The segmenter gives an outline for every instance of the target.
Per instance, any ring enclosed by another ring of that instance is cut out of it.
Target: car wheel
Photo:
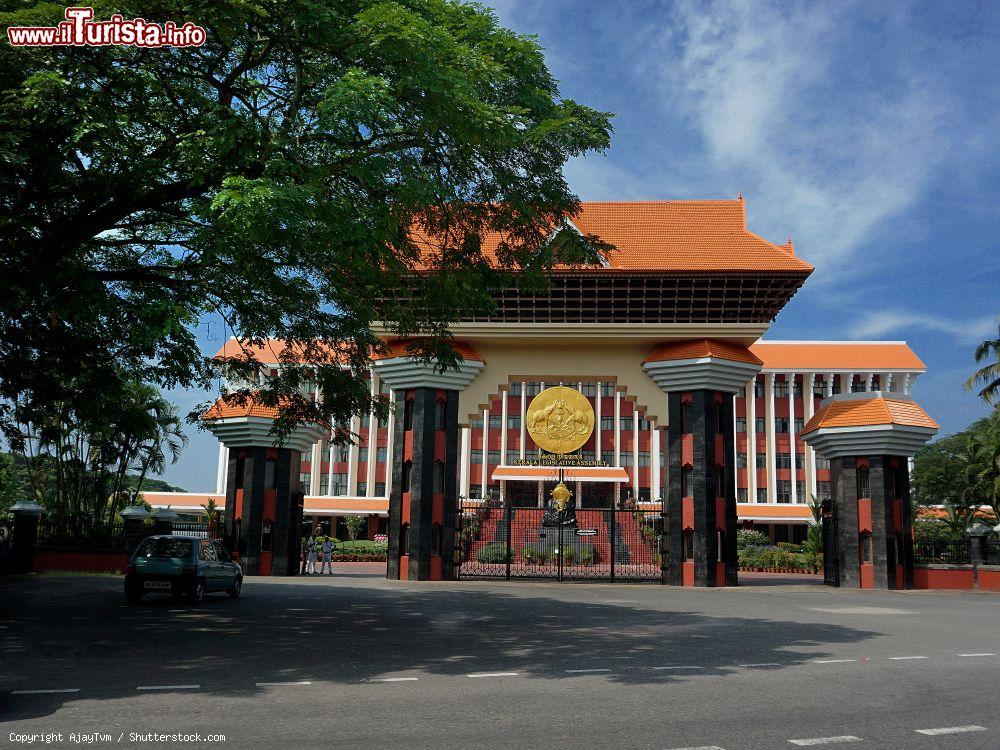
[[[239,597],[241,592],[242,582],[242,577],[237,577],[232,587],[227,590],[229,597],[234,599]]]
[[[202,579],[197,579],[193,585],[191,591],[191,598],[194,604],[200,604],[205,601],[206,592],[205,581]]]
[[[131,605],[135,605],[139,604],[142,596],[142,592],[134,590],[130,590],[126,592],[127,602]]]

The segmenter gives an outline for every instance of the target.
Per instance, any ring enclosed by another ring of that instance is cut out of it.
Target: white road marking
[[[298,686],[311,685],[312,681],[288,681],[286,682],[258,682],[254,684],[258,687],[269,687],[292,686]]]
[[[701,666],[696,666],[692,665],[682,666],[663,666],[651,667],[652,670],[699,670],[704,668]]]
[[[195,689],[199,689],[201,685],[195,684],[188,684],[186,685],[168,685],[146,686],[138,686],[136,690],[145,690],[149,691],[154,690],[172,690]]]
[[[782,666],[781,663],[772,662],[770,663],[755,663],[739,664],[738,666],[742,668],[764,667],[771,666]]]
[[[918,733],[925,735],[944,735],[966,733],[972,732],[987,731],[986,727],[975,725],[969,725],[967,726],[948,727],[914,730]]]
[[[854,662],[858,660],[852,659],[827,659],[823,660],[812,660],[813,663],[821,664],[844,663]]]
[[[12,694],[21,695],[52,694],[75,693],[80,692],[80,688],[76,688],[72,689],[40,689],[18,690],[11,691]]]
[[[994,653],[959,653],[958,656],[963,657],[990,657],[998,655]]]
[[[419,677],[390,677],[388,678],[370,678],[361,681],[366,682],[384,682],[388,683],[401,682],[417,681]]]
[[[674,748],[669,750],[723,750],[725,749],[718,746],[700,746],[696,747]]]
[[[591,669],[569,669],[563,670],[567,673],[573,673],[577,674],[588,673],[594,673],[603,672],[601,673],[611,672],[611,669],[607,668],[593,668]]]
[[[471,673],[466,675],[467,677],[478,678],[500,677],[513,676],[519,676],[519,673],[513,672],[493,672],[489,673]]]
[[[931,657],[919,655],[914,656],[903,656],[889,657],[889,660],[919,660],[928,659]]]
[[[796,739],[788,740],[789,743],[799,746],[815,746],[842,743],[863,741],[861,738],[849,735],[839,736],[815,738],[803,739]]]

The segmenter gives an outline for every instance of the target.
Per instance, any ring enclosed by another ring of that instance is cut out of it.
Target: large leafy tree
[[[26,49],[0,45],[0,327],[0,426],[13,444],[21,440],[23,424],[46,424],[54,409],[71,402],[77,419],[94,424],[107,406],[124,399],[135,380],[163,387],[209,385],[214,367],[196,347],[194,328],[205,313],[219,313],[236,336],[250,343],[274,336],[291,342],[288,367],[264,386],[260,398],[284,408],[283,428],[302,418],[344,419],[369,405],[360,373],[376,340],[371,324],[390,320],[396,334],[425,337],[417,352],[454,364],[447,326],[464,312],[490,307],[492,291],[508,283],[538,284],[557,253],[564,262],[591,262],[599,248],[594,239],[565,232],[549,243],[550,230],[579,204],[561,176],[567,158],[609,145],[609,115],[561,98],[536,41],[505,29],[481,6],[443,0],[289,0],[153,2],[93,2],[98,21],[114,13],[156,21],[196,22],[209,32],[204,47],[183,49],[115,47]],[[62,19],[62,4],[1,4],[0,25],[50,25]],[[249,347],[227,363],[239,377],[252,382],[258,366]],[[300,396],[305,380],[317,381],[327,396],[319,403]]]
[[[998,324],[998,334],[997,338],[985,340],[978,345],[975,351],[976,362],[986,363],[977,371],[965,382],[966,389],[971,391],[980,388],[978,395],[989,404],[1000,406],[1000,324]]]

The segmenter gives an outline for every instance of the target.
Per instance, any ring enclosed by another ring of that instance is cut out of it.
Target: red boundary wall
[[[34,557],[34,571],[38,573],[50,571],[123,572],[126,564],[126,555],[122,552],[93,550],[53,549],[40,548],[35,550]]]
[[[942,566],[914,566],[914,588],[919,589],[1000,591],[1000,566],[980,566],[976,572],[971,565]],[[978,572],[978,587],[976,579]]]

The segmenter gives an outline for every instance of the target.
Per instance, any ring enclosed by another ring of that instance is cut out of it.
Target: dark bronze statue
[[[572,493],[561,481],[552,491],[552,503],[543,516],[542,526],[546,528],[561,527],[573,527],[577,526],[575,511],[575,502],[571,499]]]

